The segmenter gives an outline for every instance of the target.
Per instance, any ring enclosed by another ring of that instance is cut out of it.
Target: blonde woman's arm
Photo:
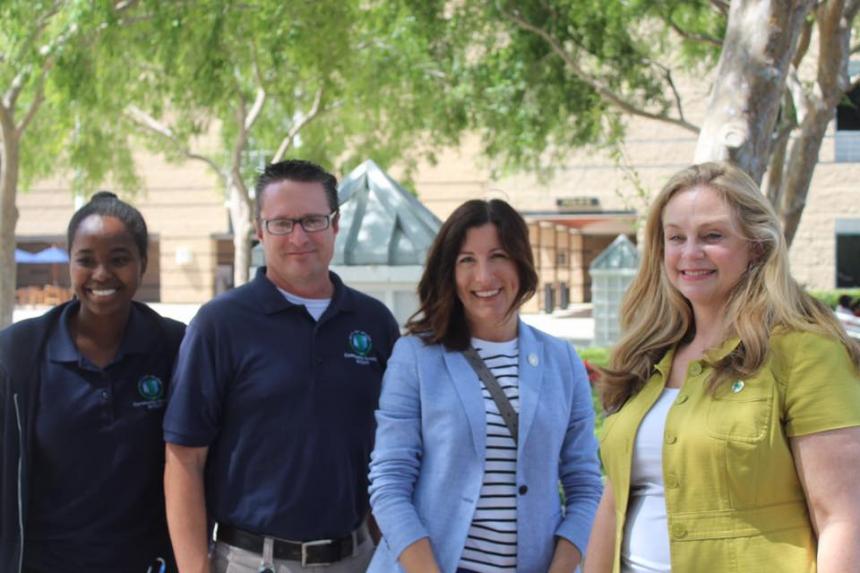
[[[798,473],[804,488],[812,521],[818,536],[817,564],[819,573],[834,573],[860,570],[860,470],[860,426],[823,432],[792,438],[791,445]]]
[[[588,548],[584,564],[584,573],[611,573],[613,565],[616,526],[615,513],[615,501],[611,484],[607,478],[604,485],[603,495],[597,510],[594,523],[589,541]]]

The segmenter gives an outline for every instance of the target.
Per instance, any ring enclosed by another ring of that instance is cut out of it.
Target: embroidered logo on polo
[[[134,407],[141,407],[149,409],[156,409],[161,408],[165,405],[164,390],[164,385],[161,379],[153,375],[144,375],[138,382],[137,386],[138,392],[143,399],[132,403]]]
[[[356,363],[365,365],[374,362],[378,361],[377,357],[369,355],[373,349],[373,341],[369,334],[361,330],[351,331],[348,337],[348,345],[350,352],[345,352],[344,357],[354,359]]]

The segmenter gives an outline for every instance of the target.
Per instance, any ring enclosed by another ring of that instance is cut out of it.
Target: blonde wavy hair
[[[610,413],[616,411],[647,382],[654,366],[670,348],[693,337],[695,328],[692,308],[687,300],[669,281],[664,270],[664,243],[662,216],[667,203],[678,193],[699,185],[717,191],[733,213],[737,228],[750,247],[751,264],[730,292],[726,306],[723,341],[735,335],[741,340],[736,350],[712,365],[713,373],[708,383],[712,393],[726,380],[748,377],[762,367],[767,357],[771,333],[776,329],[818,332],[843,342],[856,368],[860,369],[860,346],[850,339],[830,309],[806,293],[790,275],[787,246],[777,215],[754,181],[743,171],[725,162],[711,162],[689,167],[672,176],[651,205],[646,222],[640,269],[623,299],[620,315],[623,337],[615,347],[608,368],[602,370],[600,389],[603,406]]]

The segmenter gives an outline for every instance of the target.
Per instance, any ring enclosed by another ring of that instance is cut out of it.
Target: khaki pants
[[[364,542],[355,548],[353,556],[345,558],[333,564],[327,565],[310,565],[302,567],[300,562],[277,559],[273,560],[273,573],[296,573],[300,572],[323,573],[365,573],[372,557],[374,550],[374,545],[369,535],[365,531]],[[211,558],[211,573],[259,573],[263,560],[262,555],[244,550],[219,541],[215,544]]]

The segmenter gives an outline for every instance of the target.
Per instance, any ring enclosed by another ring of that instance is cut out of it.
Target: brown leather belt
[[[365,527],[361,526],[354,533],[338,539],[326,539],[300,542],[273,538],[273,557],[277,559],[301,562],[302,566],[331,564],[353,555],[355,547],[363,543],[366,538]],[[216,539],[220,541],[247,551],[262,554],[265,536],[260,535],[222,524],[218,524]]]

